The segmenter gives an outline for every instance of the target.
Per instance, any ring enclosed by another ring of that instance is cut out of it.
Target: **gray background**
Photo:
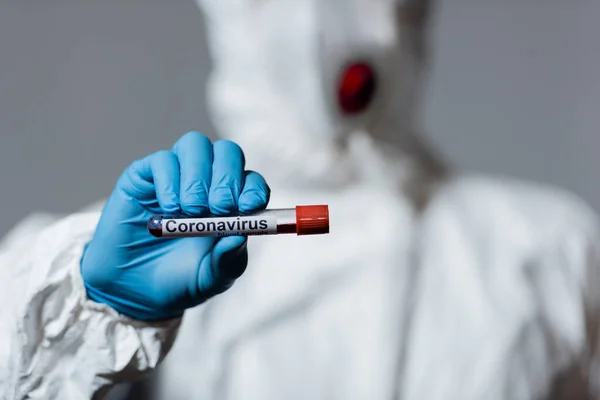
[[[201,14],[190,0],[0,0],[0,182],[2,189],[1,228],[6,230],[31,211],[71,212],[109,194],[119,173],[134,159],[170,145],[181,134],[192,129],[214,134],[205,111],[203,85],[210,66],[203,37]],[[600,146],[600,23],[600,0],[443,0],[436,19],[434,65],[428,90],[426,115],[427,127],[433,141],[443,148],[449,160],[461,167],[511,175],[560,185],[577,192],[600,211]]]

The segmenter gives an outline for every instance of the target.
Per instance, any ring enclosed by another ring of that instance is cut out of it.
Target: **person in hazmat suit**
[[[596,215],[579,198],[554,187],[453,171],[426,144],[419,127],[419,98],[427,65],[427,25],[431,14],[429,0],[197,0],[205,13],[214,69],[207,88],[212,115],[223,140],[212,143],[200,133],[187,133],[170,148],[136,161],[124,172],[102,210],[88,210],[63,218],[40,214],[26,220],[7,236],[0,249],[0,356],[0,390],[3,399],[69,399],[102,398],[114,384],[138,380],[160,365],[155,397],[168,399],[355,400],[376,399],[445,400],[600,399],[600,373],[598,369],[599,287],[598,223]],[[293,236],[157,239],[148,234],[145,226],[150,215],[181,210],[192,215],[218,214],[293,206],[299,204],[328,204],[331,211],[331,234],[302,237]]]

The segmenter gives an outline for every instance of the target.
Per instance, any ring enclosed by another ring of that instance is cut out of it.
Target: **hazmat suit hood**
[[[280,188],[286,185],[337,188],[359,180],[381,179],[381,173],[369,177],[369,170],[377,164],[388,163],[389,178],[398,182],[423,181],[423,175],[437,176],[442,166],[422,143],[418,123],[419,100],[426,64],[426,23],[429,3],[425,0],[197,0],[206,20],[208,42],[213,60],[213,70],[207,86],[208,104],[220,136],[238,142],[247,154],[248,167],[264,174],[269,182]]]

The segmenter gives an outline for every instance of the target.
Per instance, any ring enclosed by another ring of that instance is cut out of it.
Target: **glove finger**
[[[171,152],[164,150],[152,154],[131,164],[124,175],[125,177],[121,184],[126,193],[143,204],[149,205],[158,201],[159,206],[164,212],[169,213],[175,212],[179,210],[179,164],[176,156]]]
[[[270,197],[270,189],[266,181],[259,173],[252,171],[247,171],[245,175],[245,181],[243,189],[238,201],[238,207],[240,212],[248,213],[264,209],[267,207]]]
[[[244,272],[246,268],[248,260],[247,245],[247,238],[243,236],[230,236],[219,239],[214,246],[211,253],[202,260],[198,273],[198,285],[199,291],[205,299],[223,292],[233,285],[236,279],[240,277]]]
[[[209,205],[211,213],[218,215],[226,215],[236,212],[238,208],[238,200],[244,184],[244,170],[245,162],[244,155],[240,147],[231,141],[221,140],[214,143],[213,148],[213,156],[212,177],[209,195]]]
[[[189,132],[178,140],[174,146],[173,151],[179,160],[181,177],[180,182],[180,203],[183,212],[190,215],[200,215],[208,211],[208,197],[212,173],[213,155],[213,151],[212,144],[208,138],[200,133],[196,132]]]

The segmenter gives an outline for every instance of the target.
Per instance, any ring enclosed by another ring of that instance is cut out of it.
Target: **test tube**
[[[149,233],[158,238],[177,238],[214,236],[218,237],[242,235],[250,236],[287,234],[308,235],[329,234],[329,211],[327,205],[299,205],[294,208],[276,209],[268,209],[249,214],[238,213],[232,216],[221,216],[209,215],[205,217],[192,217],[184,215],[155,215],[150,218],[147,225]]]

